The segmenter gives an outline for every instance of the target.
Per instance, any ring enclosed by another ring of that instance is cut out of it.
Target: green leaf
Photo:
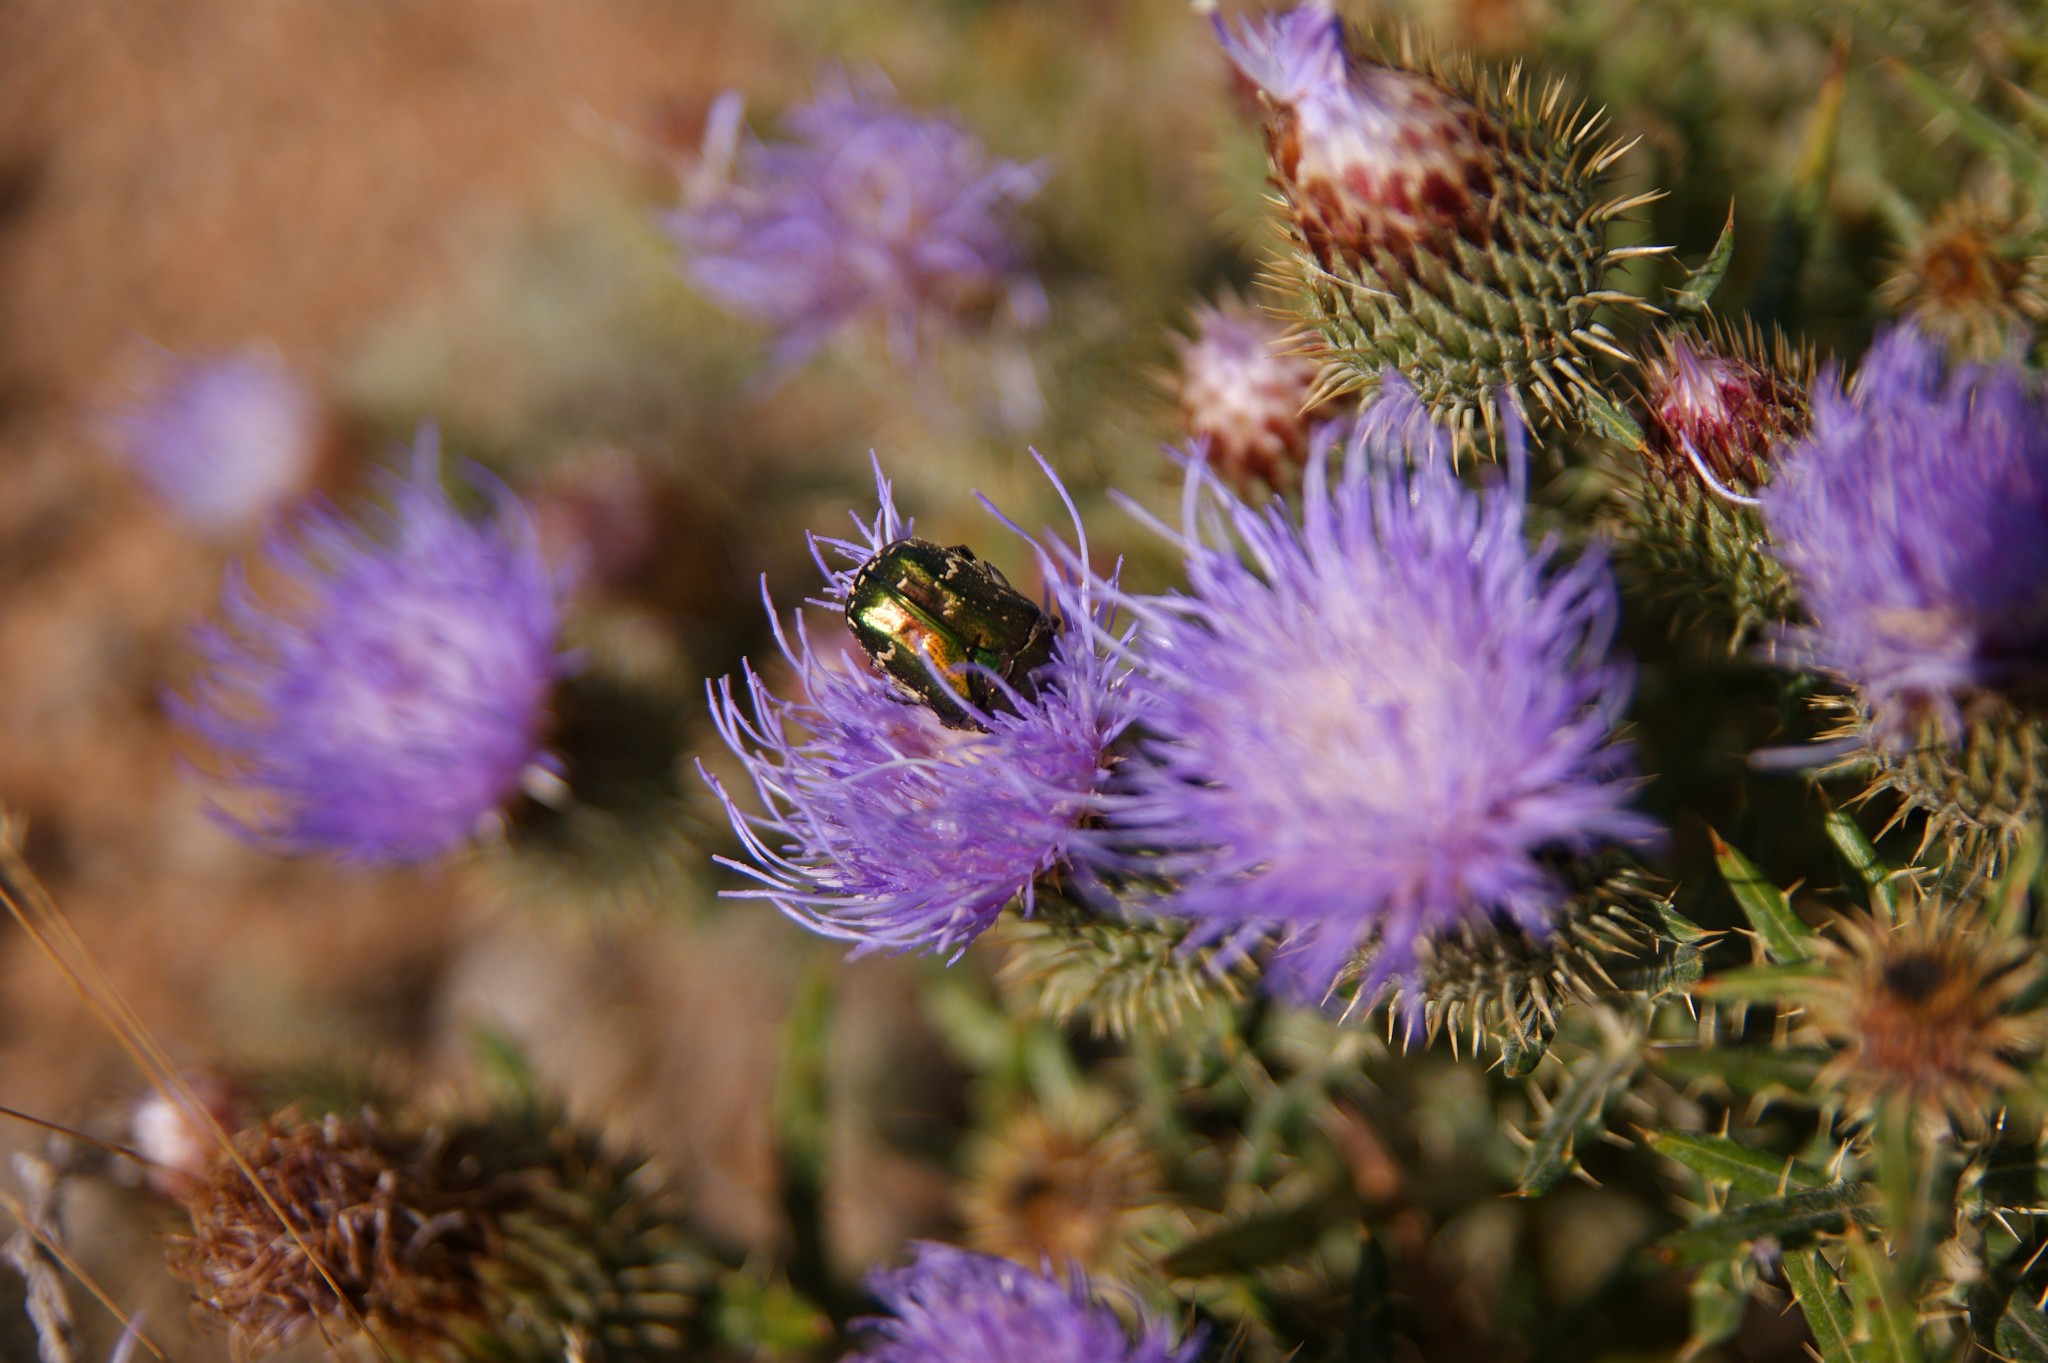
[[[1703,981],[1694,991],[1704,997],[1719,1000],[1752,1002],[1767,1001],[1800,996],[1806,982],[1827,977],[1826,968],[1816,961],[1789,964],[1726,969]]]
[[[1679,1263],[1703,1264],[1743,1252],[1758,1239],[1772,1237],[1785,1247],[1804,1243],[1817,1234],[1840,1234],[1854,1225],[1871,1225],[1877,1220],[1873,1190],[1862,1184],[1838,1184],[1819,1189],[1807,1189],[1725,1210],[1668,1235],[1661,1243],[1665,1253]]]
[[[1718,290],[1732,258],[1735,242],[1734,231],[1735,223],[1734,206],[1732,201],[1726,223],[1715,245],[1700,265],[1689,272],[1686,284],[1673,293],[1666,309],[1675,317],[1682,318],[1697,316],[1707,311],[1714,293]]]
[[[1664,1129],[1641,1132],[1646,1144],[1711,1181],[1726,1183],[1745,1198],[1776,1198],[1791,1190],[1826,1188],[1831,1181],[1824,1171],[1803,1163],[1743,1146],[1729,1137]]]
[[[1598,1122],[1612,1098],[1632,1079],[1643,1058],[1638,1037],[1612,1037],[1606,1049],[1584,1056],[1571,1071],[1566,1083],[1540,1125],[1521,1174],[1518,1191],[1525,1196],[1539,1196],[1553,1189],[1576,1165],[1573,1149],[1579,1130]]]
[[[781,1200],[791,1235],[790,1277],[798,1289],[815,1300],[830,1300],[832,1286],[823,1221],[825,1166],[829,1119],[828,1102],[829,1053],[836,975],[833,965],[819,961],[800,983],[785,1027],[773,1099],[772,1118]]]
[[[1845,811],[1837,809],[1829,811],[1825,821],[1828,835],[1840,854],[1862,882],[1870,896],[1887,910],[1894,908],[1894,898],[1890,884],[1892,869],[1886,865],[1854,819]]]
[[[1922,101],[1935,115],[1952,123],[1963,137],[1990,158],[2000,162],[2032,199],[2038,202],[2048,195],[2048,158],[2039,144],[2017,133],[1941,83],[1897,59],[1888,59],[1885,64],[1910,93]]]
[[[1849,1243],[1844,1265],[1855,1324],[1856,1355],[1861,1363],[1918,1363],[1920,1355],[1914,1329],[1916,1314],[1912,1300],[1888,1290],[1885,1273],[1876,1250],[1869,1241],[1858,1236]]]
[[[1994,1347],[1998,1354],[2017,1363],[2048,1363],[2048,1319],[2021,1293],[2009,1302],[1994,1331]]]
[[[1986,895],[1986,904],[1991,908],[1996,925],[2004,932],[2016,935],[2028,931],[2028,909],[2044,860],[2044,846],[2048,846],[2042,825],[2037,822],[2029,825],[2006,859],[2006,863]]]
[[[1802,1094],[1809,1092],[1819,1072],[1831,1057],[1827,1051],[1807,1048],[1776,1049],[1735,1045],[1653,1048],[1648,1056],[1652,1065],[1667,1076],[1681,1080],[1710,1079],[1747,1094],[1780,1091]]]
[[[1369,1230],[1360,1237],[1358,1265],[1353,1278],[1349,1316],[1342,1356],[1343,1363],[1390,1363],[1394,1356],[1393,1314],[1391,1300],[1391,1274],[1386,1252]]]
[[[1645,438],[1640,425],[1626,412],[1603,394],[1593,390],[1587,390],[1581,394],[1583,414],[1589,426],[1598,434],[1630,449],[1641,448]]]
[[[1761,941],[1769,958],[1780,963],[1794,963],[1806,960],[1814,933],[1792,910],[1785,892],[1770,883],[1743,854],[1723,841],[1717,833],[1710,833],[1719,871]]]
[[[1689,1360],[1733,1337],[1740,1328],[1747,1313],[1748,1293],[1733,1263],[1724,1262],[1703,1267],[1695,1276],[1689,1290],[1690,1308],[1690,1333],[1679,1356],[1681,1360]]]
[[[1883,1194],[1891,1254],[1889,1271],[1896,1295],[1916,1301],[1936,1243],[1952,1232],[1956,1218],[1957,1168],[1946,1156],[1946,1142],[1922,1140],[1916,1124],[1917,1110],[1910,1100],[1895,1094],[1882,1104],[1869,1136],[1875,1159],[1877,1184]]]
[[[1782,1263],[1786,1280],[1806,1320],[1822,1363],[1857,1363],[1858,1356],[1851,1342],[1854,1323],[1852,1310],[1835,1272],[1817,1249],[1807,1249],[1784,1254]]]
[[[1245,1274],[1277,1264],[1310,1247],[1333,1217],[1351,1210],[1351,1200],[1341,1193],[1325,1193],[1282,1206],[1268,1206],[1239,1217],[1180,1246],[1161,1261],[1160,1268],[1171,1277],[1198,1278]]]

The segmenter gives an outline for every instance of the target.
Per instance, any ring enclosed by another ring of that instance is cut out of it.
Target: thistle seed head
[[[1084,1272],[1121,1278],[1135,1265],[1134,1224],[1159,1194],[1159,1170],[1143,1140],[1130,1124],[1026,1112],[1011,1119],[996,1134],[983,1136],[967,1153],[968,1176],[960,1198],[968,1245],[1028,1265],[1076,1265]]]
[[[193,1287],[198,1317],[227,1331],[238,1353],[251,1357],[275,1351],[310,1331],[338,1339],[365,1328],[397,1348],[431,1357],[445,1354],[453,1324],[478,1312],[476,1260],[488,1243],[488,1229],[473,1208],[421,1176],[413,1147],[364,1118],[329,1117],[316,1125],[286,1114],[236,1134],[240,1164],[221,1153],[185,1200],[192,1230],[172,1240],[171,1268]]]
[[[1801,989],[1805,1028],[1838,1051],[1820,1077],[1820,1085],[1841,1095],[1852,1115],[1866,1116],[1885,1100],[1901,1096],[1928,1119],[1944,1119],[1976,1135],[2003,1094],[2025,1083],[2020,1064],[2048,1041],[2048,1016],[2025,1000],[2044,975],[2039,953],[2028,940],[2001,932],[1968,907],[1921,899],[1896,915],[1881,908],[1867,916],[1837,920],[1833,936],[1819,939],[1818,952],[1829,973]]]
[[[1996,360],[2030,338],[2038,325],[2048,318],[2048,246],[2038,214],[2017,207],[2010,187],[1998,187],[1982,192],[1965,194],[1948,203],[1903,246],[1896,266],[1879,290],[1880,300],[1963,359]]]

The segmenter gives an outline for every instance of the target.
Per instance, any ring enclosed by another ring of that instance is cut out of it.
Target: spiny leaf
[[[1233,1219],[1179,1247],[1160,1261],[1160,1268],[1171,1277],[1200,1278],[1247,1273],[1276,1264],[1308,1248],[1334,1216],[1351,1206],[1347,1196],[1324,1193],[1289,1204],[1265,1207]]]
[[[1605,1050],[1582,1057],[1544,1118],[1529,1152],[1518,1186],[1523,1196],[1539,1196],[1553,1189],[1575,1166],[1573,1144],[1581,1128],[1596,1123],[1619,1090],[1624,1089],[1641,1063],[1641,1047],[1616,1037]]]
[[[1732,1263],[1724,1262],[1703,1267],[1695,1276],[1689,1290],[1690,1310],[1690,1333],[1679,1355],[1681,1360],[1689,1360],[1733,1337],[1747,1314],[1748,1292]]]
[[[1640,1133],[1651,1148],[1675,1160],[1711,1181],[1727,1183],[1745,1198],[1774,1198],[1792,1190],[1824,1188],[1831,1182],[1824,1171],[1805,1164],[1746,1147],[1726,1136],[1670,1130],[1647,1130]]]
[[[1794,963],[1807,959],[1814,933],[1791,909],[1787,895],[1772,883],[1740,852],[1723,841],[1716,832],[1711,834],[1718,869],[1764,946],[1767,955],[1775,962]]]
[[[1806,982],[1826,977],[1826,968],[1814,961],[1791,964],[1738,968],[1724,971],[1702,982],[1696,992],[1708,998],[1732,1001],[1765,1001],[1797,996]]]
[[[1819,1189],[1804,1189],[1781,1196],[1737,1207],[1706,1217],[1664,1238],[1662,1249],[1678,1263],[1702,1264],[1742,1252],[1760,1238],[1771,1237],[1783,1245],[1801,1244],[1816,1234],[1840,1234],[1853,1225],[1873,1225],[1877,1218],[1873,1190],[1861,1184],[1839,1184]]]
[[[1993,1343],[1998,1354],[2017,1363],[2048,1363],[2048,1318],[2020,1293],[2009,1302],[1995,1329]]]
[[[792,1247],[789,1271],[795,1286],[816,1300],[828,1300],[832,1290],[823,1223],[824,1187],[829,1120],[828,1101],[829,1058],[836,975],[821,964],[809,972],[799,989],[784,1031],[773,1104],[773,1124],[782,1206],[789,1223]]]
[[[1650,1062],[1661,1072],[1678,1079],[1712,1079],[1749,1094],[1781,1090],[1802,1094],[1810,1091],[1816,1077],[1831,1056],[1825,1051],[1809,1048],[1770,1049],[1736,1046],[1659,1047],[1650,1051]]]
[[[1368,1231],[1360,1239],[1358,1264],[1353,1278],[1350,1307],[1350,1318],[1345,1337],[1342,1357],[1343,1363],[1390,1363],[1394,1355],[1393,1318],[1391,1299],[1391,1275],[1386,1253],[1375,1237]]]
[[[1822,1363],[1859,1363],[1851,1340],[1854,1324],[1852,1310],[1834,1270],[1816,1248],[1785,1253],[1782,1261],[1785,1278],[1806,1320]]]
[[[1582,410],[1588,425],[1597,433],[1627,448],[1634,449],[1641,447],[1645,439],[1643,431],[1635,419],[1600,392],[1589,390],[1581,394]]]
[[[1890,883],[1892,868],[1888,867],[1853,818],[1844,810],[1834,809],[1829,812],[1825,820],[1828,836],[1849,866],[1857,875],[1872,898],[1888,910],[1894,907],[1894,897]]]
[[[1889,1290],[1878,1252],[1871,1242],[1859,1236],[1850,1240],[1844,1265],[1855,1323],[1856,1355],[1860,1363],[1918,1363],[1920,1355],[1914,1329],[1916,1314],[1911,1300]]]
[[[1672,293],[1667,309],[1675,318],[1693,317],[1706,312],[1725,275],[1733,254],[1735,215],[1732,201],[1726,223],[1715,245],[1700,265],[1690,271],[1685,285]]]
[[[2028,195],[2037,202],[2048,196],[2048,156],[2038,144],[2018,134],[1941,83],[1901,61],[1892,58],[1885,63],[1910,93],[1922,101],[1934,114],[1951,122],[1963,137],[2006,168]]]

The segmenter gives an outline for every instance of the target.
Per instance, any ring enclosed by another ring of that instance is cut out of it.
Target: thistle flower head
[[[1202,442],[1206,456],[1232,486],[1249,491],[1256,481],[1275,489],[1292,480],[1307,452],[1309,433],[1308,400],[1317,372],[1317,364],[1285,351],[1290,337],[1258,310],[1240,300],[1229,298],[1196,309],[1193,335],[1175,340],[1180,359],[1179,404],[1189,437]]]
[[[2048,1041],[2048,1016],[2021,1003],[2043,976],[2040,957],[2024,937],[2001,933],[1970,910],[1933,901],[1919,901],[1901,915],[1886,910],[1837,922],[1834,935],[1817,939],[1827,974],[1799,985],[1805,1028],[1838,1050],[1820,1077],[1820,1087],[1841,1093],[1858,1116],[1898,1097],[1931,1115],[1943,1115],[1966,1129],[1981,1130],[1985,1114],[2002,1094],[2025,1083],[2020,1064]]]
[[[1793,574],[1811,624],[1784,634],[1793,661],[1834,675],[1856,688],[1878,734],[1896,740],[1928,720],[1952,735],[1960,725],[1959,699],[1973,691],[2012,692],[2048,681],[2048,406],[2036,382],[2015,364],[1945,366],[1940,347],[1909,326],[1881,335],[1849,386],[1825,375],[1813,394],[1812,432],[1786,452],[1762,502],[1773,550]]]
[[[913,1261],[904,1268],[872,1275],[869,1288],[891,1315],[861,1321],[874,1336],[864,1349],[848,1356],[846,1363],[1134,1363],[1192,1363],[1203,1343],[1199,1332],[1177,1341],[1170,1325],[1143,1319],[1133,1338],[1112,1310],[1094,1299],[1085,1278],[1077,1274],[1066,1284],[1003,1259],[932,1243],[913,1246]]]
[[[1124,665],[1111,661],[1097,643],[1109,617],[1084,572],[1075,581],[1039,549],[1060,631],[1026,691],[976,664],[964,664],[1002,703],[983,706],[962,695],[950,707],[967,722],[952,728],[933,707],[844,652],[831,657],[817,651],[801,618],[776,634],[800,696],[786,699],[750,668],[743,677],[744,700],[728,677],[711,690],[714,720],[751,779],[764,813],[747,814],[711,779],[745,845],[748,861],[728,863],[760,884],[739,894],[767,899],[815,931],[872,948],[956,953],[989,926],[1013,898],[1032,908],[1038,877],[1063,868],[1085,875],[1098,851],[1099,834],[1085,825],[1100,806],[1113,744],[1131,721]],[[865,564],[910,532],[877,468],[879,513],[850,540],[814,540],[814,552],[827,583],[822,605],[844,608]]]
[[[1159,849],[1175,888],[1162,907],[1198,920],[1196,938],[1245,944],[1278,932],[1281,980],[1312,996],[1332,987],[1360,948],[1374,948],[1358,1001],[1369,1002],[1388,981],[1415,984],[1418,941],[1444,929],[1503,920],[1540,937],[1570,893],[1549,861],[1653,837],[1654,825],[1629,809],[1628,749],[1614,736],[1631,688],[1630,672],[1607,657],[1618,608],[1609,572],[1597,553],[1554,567],[1552,547],[1525,544],[1519,485],[1467,491],[1448,469],[1446,434],[1427,423],[1414,396],[1391,374],[1333,475],[1327,444],[1311,458],[1298,526],[1278,504],[1254,509],[1228,494],[1201,464],[1190,465],[1180,542],[1187,557],[1188,594],[1142,600],[1137,611],[1150,645],[1140,671],[1146,740],[1115,821],[1133,845]],[[1520,461],[1519,427],[1510,420],[1511,454]]]
[[[268,546],[279,601],[263,604],[240,574],[231,574],[222,600],[223,622],[197,634],[207,666],[174,714],[221,755],[224,782],[255,806],[232,820],[249,837],[293,851],[323,850],[366,861],[415,861],[435,856],[472,836],[546,760],[542,747],[550,689],[561,672],[553,584],[524,509],[501,486],[483,485],[494,511],[484,522],[464,518],[441,487],[433,438],[422,436],[411,473],[395,482],[391,506],[368,528],[358,528],[328,509],[309,510],[292,535],[278,535]]]
[[[132,470],[159,500],[199,531],[224,535],[249,527],[302,490],[312,474],[321,439],[321,414],[313,396],[274,351],[252,346],[229,354],[187,359],[167,358],[163,372],[114,417],[115,429]]]
[[[913,352],[921,324],[984,318],[1004,307],[1020,322],[1034,321],[1044,303],[1013,236],[1016,211],[1041,186],[1042,169],[991,157],[980,141],[951,117],[918,115],[902,107],[885,85],[833,78],[812,101],[786,115],[787,143],[742,141],[735,97],[728,96],[713,120],[702,172],[665,226],[682,250],[684,270],[697,289],[738,315],[760,321],[778,334],[778,362],[792,366],[841,331],[864,322],[883,322],[899,356]]]

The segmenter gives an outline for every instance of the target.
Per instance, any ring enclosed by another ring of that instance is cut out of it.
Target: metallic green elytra
[[[846,621],[863,649],[893,682],[932,709],[945,726],[958,729],[981,729],[968,706],[986,713],[1010,708],[1003,683],[1025,697],[1034,694],[1030,676],[1050,659],[1060,623],[1011,586],[998,570],[977,558],[966,546],[945,547],[908,537],[884,545],[854,575],[847,596]]]

